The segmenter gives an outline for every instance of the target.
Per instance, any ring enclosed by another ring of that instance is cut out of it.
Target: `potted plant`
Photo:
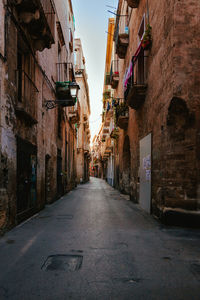
[[[147,50],[151,48],[152,41],[152,37],[151,32],[152,28],[148,23],[142,40],[142,46],[144,50]]]

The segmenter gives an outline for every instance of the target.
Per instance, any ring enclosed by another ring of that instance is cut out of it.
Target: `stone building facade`
[[[108,169],[103,166],[102,152],[103,152],[102,144],[103,132],[103,122],[97,135],[94,136],[92,141],[91,152],[90,172],[90,176],[99,178],[103,178],[104,172],[105,174],[105,168],[106,170]]]
[[[74,64],[74,18],[71,0],[61,2],[49,0],[20,1],[4,0],[0,2],[0,106],[0,194],[0,233],[1,233],[27,218],[71,189],[76,186],[76,132],[75,125],[72,121],[71,110],[74,106],[79,107],[79,103],[72,99],[69,93],[69,83],[75,81]]]
[[[89,89],[87,80],[87,76],[85,62],[81,41],[80,39],[75,39],[75,73],[76,81],[80,87],[79,97],[80,109],[79,121],[77,125],[77,146],[76,144],[77,152],[77,158],[76,162],[77,168],[77,183],[86,183],[89,179],[89,173],[90,151],[90,130],[89,126],[90,106]]]
[[[127,0],[119,0],[115,27],[114,40],[115,44],[114,53],[114,60],[118,62],[118,77],[111,72],[111,86],[114,91],[114,98],[108,99],[109,103],[115,100],[112,106],[115,112],[113,118],[115,125],[112,131],[108,133],[115,141],[115,186],[125,193],[129,194],[133,201],[139,203],[143,209],[166,221],[177,220],[185,222],[185,217],[189,221],[199,223],[200,196],[199,191],[200,182],[199,177],[199,130],[200,76],[198,71],[200,64],[199,50],[200,46],[198,21],[200,9],[200,4],[198,0],[192,1],[184,1],[171,0],[167,1]]]

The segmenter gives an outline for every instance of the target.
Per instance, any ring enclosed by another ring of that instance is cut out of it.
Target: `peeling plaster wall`
[[[16,137],[19,137],[37,147],[37,204],[34,211],[42,209],[46,203],[54,202],[58,197],[57,176],[57,149],[61,149],[62,161],[62,170],[65,171],[65,160],[67,154],[67,165],[68,169],[67,178],[62,177],[63,193],[69,191],[75,186],[76,178],[76,173],[74,159],[75,148],[76,143],[74,133],[74,128],[69,124],[67,114],[67,109],[62,109],[61,132],[61,137],[58,136],[58,109],[46,110],[45,105],[45,100],[55,100],[56,63],[58,62],[58,35],[56,30],[55,37],[55,43],[51,48],[35,54],[35,84],[38,90],[35,100],[36,106],[36,114],[37,124],[28,125],[22,117],[17,116],[16,112],[17,96],[17,83],[16,79],[17,61],[17,28],[9,15],[7,21],[7,39],[6,41],[7,49],[6,53],[3,53],[4,21],[4,12],[1,0],[0,7],[0,14],[1,26],[0,35],[0,54],[6,54],[7,61],[0,57],[0,104],[1,108],[0,113],[0,234],[17,224],[17,189],[16,185],[17,179],[17,148]],[[61,59],[66,62],[66,49],[64,45],[61,50]],[[67,153],[65,153],[65,140],[69,141]],[[48,166],[45,165],[48,160]]]

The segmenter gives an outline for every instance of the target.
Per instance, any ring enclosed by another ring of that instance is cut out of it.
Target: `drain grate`
[[[48,256],[46,260],[42,266],[41,269],[47,271],[68,271],[73,272],[78,271],[81,267],[82,266],[83,256],[79,255],[61,255],[57,254],[59,255],[52,255]]]

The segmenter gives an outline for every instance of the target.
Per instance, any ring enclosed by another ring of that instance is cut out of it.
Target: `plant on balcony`
[[[128,113],[128,107],[126,103],[124,102],[120,104],[116,107],[116,113],[117,117],[122,116],[126,116]]]
[[[71,81],[57,81],[56,84],[56,89],[57,95],[59,98],[66,97],[66,95],[70,94],[69,86],[70,82]]]
[[[110,98],[110,94],[111,94],[110,90],[106,90],[103,94],[103,96],[105,100]]]
[[[143,37],[142,42],[142,46],[144,50],[147,50],[151,48],[152,40],[152,33],[151,35],[152,28],[148,23],[147,25],[144,36]]]
[[[129,109],[126,102],[123,102],[119,104],[116,108],[116,125],[122,129],[126,129],[128,125]]]
[[[116,139],[119,137],[119,129],[116,127],[112,129],[110,136],[111,138]]]

